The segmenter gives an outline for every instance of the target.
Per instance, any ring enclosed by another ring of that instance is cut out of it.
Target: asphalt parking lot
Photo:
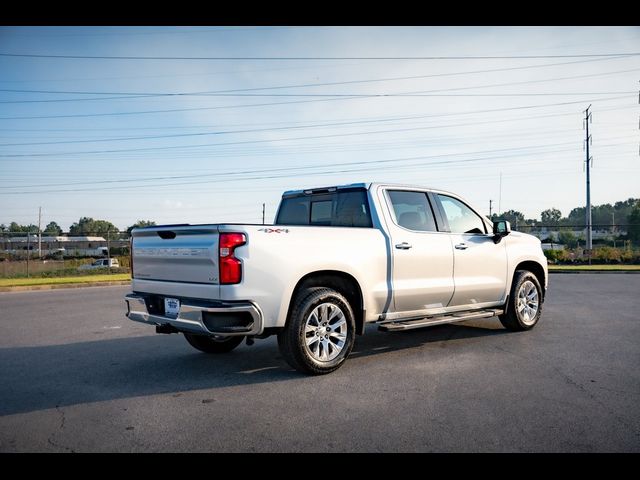
[[[0,451],[86,452],[91,451],[144,452],[174,451],[413,452],[469,451],[578,452],[640,452],[640,275],[621,274],[551,275],[551,284],[541,323],[531,332],[509,333],[495,320],[482,320],[407,332],[381,333],[372,325],[357,342],[351,357],[341,369],[324,377],[307,377],[292,370],[279,356],[275,339],[259,340],[252,346],[243,345],[225,356],[210,356],[192,349],[181,335],[156,335],[152,328],[125,319],[123,297],[129,287],[107,287],[0,294]]]

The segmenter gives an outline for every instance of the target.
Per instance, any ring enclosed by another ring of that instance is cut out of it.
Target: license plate
[[[164,298],[165,314],[167,316],[173,317],[177,317],[179,313],[180,307],[180,302],[178,299],[170,298]]]

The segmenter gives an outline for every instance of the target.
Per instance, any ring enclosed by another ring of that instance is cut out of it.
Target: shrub
[[[120,267],[127,268],[127,270],[130,266],[130,258],[127,254],[127,256],[117,256],[118,262],[120,266]]]
[[[606,263],[620,263],[621,259],[621,254],[620,249],[606,246],[596,248],[593,252],[592,259],[593,260]]]
[[[544,253],[549,263],[554,264],[558,263],[560,254],[563,250],[544,250]]]

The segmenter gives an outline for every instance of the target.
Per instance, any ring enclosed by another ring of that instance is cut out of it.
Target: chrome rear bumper
[[[231,303],[216,302],[215,306],[207,306],[191,304],[186,300],[181,301],[179,313],[177,317],[153,314],[149,313],[144,296],[132,293],[126,295],[124,299],[127,306],[126,316],[131,320],[152,325],[170,325],[180,331],[197,334],[234,336],[259,335],[263,332],[263,321],[261,312],[257,306],[252,303]],[[235,327],[232,332],[227,328],[222,331],[214,331],[208,328],[203,320],[203,313],[221,314],[248,313],[254,321],[245,328]]]

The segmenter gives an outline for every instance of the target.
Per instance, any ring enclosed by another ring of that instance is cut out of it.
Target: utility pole
[[[590,142],[592,141],[589,132],[589,125],[592,121],[592,116],[589,110],[591,106],[590,104],[585,111],[584,127],[586,128],[585,146],[586,152],[586,161],[585,159],[586,167],[586,248],[589,259],[589,265],[591,265],[592,247],[592,225],[590,189],[590,170],[592,159],[590,156],[589,151]]]
[[[501,200],[502,182],[502,172],[500,172],[499,192],[498,209],[498,215],[500,215],[501,211]]]
[[[111,267],[109,242],[110,232],[110,226],[107,231],[107,249],[108,265],[109,273],[111,269]]]
[[[615,211],[616,210],[612,211],[612,232],[615,232]]]
[[[489,203],[489,217],[491,220],[492,214],[492,201],[490,198]]]
[[[612,211],[612,227],[611,231],[612,235],[614,249],[616,247],[615,232],[615,211],[616,210]]]
[[[38,229],[38,255],[40,259],[42,257],[41,250],[41,207],[39,207]]]
[[[265,222],[265,203],[263,203],[262,206],[262,223],[264,226]]]
[[[29,265],[30,257],[30,232],[28,228],[27,231],[27,259],[26,268],[27,278],[29,278]]]

